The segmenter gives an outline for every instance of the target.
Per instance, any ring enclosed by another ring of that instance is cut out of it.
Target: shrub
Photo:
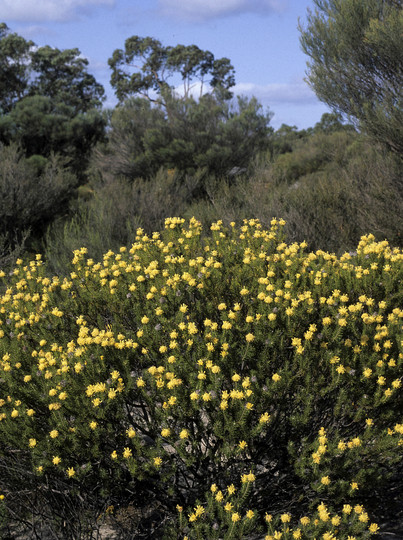
[[[101,259],[107,245],[110,249],[117,249],[121,246],[131,246],[137,227],[143,227],[147,233],[163,229],[165,220],[169,215],[182,213],[187,203],[201,187],[205,174],[200,170],[194,175],[185,175],[172,170],[161,170],[153,178],[152,182],[139,178],[130,182],[122,177],[105,183],[95,181],[93,193],[88,193],[87,201],[81,196],[75,207],[71,206],[74,215],[68,220],[61,219],[54,222],[47,232],[45,246],[45,257],[52,270],[59,274],[68,272],[72,251],[85,245],[91,258]]]
[[[42,162],[39,167],[39,160],[26,160],[16,145],[5,146],[0,144],[0,267],[9,263],[10,253],[21,251],[25,242],[29,237],[40,236],[46,226],[58,214],[63,213],[75,186],[76,178],[64,168],[60,159],[54,156],[49,159],[46,164]],[[41,167],[43,172],[38,174]]]
[[[167,218],[164,232],[147,235],[139,228],[132,248],[107,252],[99,263],[87,258],[85,247],[74,252],[72,273],[67,278],[48,277],[40,257],[26,265],[20,260],[0,301],[0,461],[4,499],[9,517],[30,518],[31,528],[54,520],[60,537],[75,538],[96,527],[96,518],[109,512],[109,523],[118,523],[112,516],[133,508],[136,538],[244,538],[263,531],[267,538],[367,538],[379,528],[369,520],[389,491],[396,485],[403,458],[402,391],[403,340],[402,329],[402,252],[369,236],[362,237],[355,253],[337,257],[323,251],[307,252],[305,243],[285,244],[282,220],[273,219],[268,231],[256,219],[226,228],[218,221],[211,226],[210,236],[201,237],[201,224],[194,219]],[[31,508],[22,508],[23,493],[33,492]],[[82,519],[73,519],[74,500]]]

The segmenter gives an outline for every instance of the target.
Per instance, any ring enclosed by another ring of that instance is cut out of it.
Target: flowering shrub
[[[78,501],[98,514],[113,507],[155,508],[156,534],[171,538],[243,538],[262,531],[266,538],[367,538],[378,528],[362,505],[373,496],[374,486],[390,485],[403,461],[402,376],[403,354],[402,311],[402,253],[385,242],[375,242],[371,235],[362,238],[355,253],[339,257],[322,251],[307,253],[305,243],[287,245],[282,236],[283,221],[273,220],[268,231],[255,219],[225,229],[220,221],[212,225],[210,236],[203,236],[199,221],[168,218],[163,232],[147,236],[139,229],[131,250],[109,251],[99,263],[87,258],[85,248],[75,251],[69,278],[48,277],[40,256],[25,266],[21,260],[11,276],[3,276],[5,287],[0,302],[0,436],[1,492],[11,517],[17,515],[23,497],[21,486],[37,494],[37,506],[28,511],[66,523],[66,511]],[[134,519],[139,532],[144,526],[139,512]]]

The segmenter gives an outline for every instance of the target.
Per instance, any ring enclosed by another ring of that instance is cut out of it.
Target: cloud
[[[25,26],[12,28],[11,31],[16,33],[22,36],[26,39],[32,39],[38,36],[53,36],[57,33],[45,26],[35,25]]]
[[[286,2],[283,0],[184,0],[159,0],[159,6],[163,14],[173,17],[193,21],[203,21],[216,18],[248,13],[269,14],[284,11]]]
[[[232,89],[235,94],[251,96],[255,96],[260,101],[262,101],[266,104],[276,104],[280,103],[300,105],[313,104],[317,103],[318,99],[314,93],[305,82],[301,81],[302,82],[288,83],[272,83],[264,85],[260,85],[252,83],[240,83],[235,85]]]
[[[35,1],[31,0],[1,0],[0,5],[0,20],[32,22],[39,22],[52,21],[61,22],[76,19],[80,13],[87,13],[91,8],[99,6],[113,7],[115,4],[115,0],[39,0]]]

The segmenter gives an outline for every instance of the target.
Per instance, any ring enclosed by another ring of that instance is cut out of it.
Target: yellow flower
[[[254,474],[250,472],[251,473],[242,475],[241,479],[242,483],[253,482],[255,481],[255,476]]]
[[[56,430],[52,430],[50,433],[50,437],[53,438],[57,438],[59,434],[60,433]]]
[[[54,456],[52,460],[53,464],[57,465],[61,462],[61,458],[57,456]]]
[[[240,520],[240,516],[239,513],[235,512],[237,513],[233,513],[231,517],[232,522],[236,522]]]
[[[247,446],[247,445],[246,441],[243,440],[239,442],[239,446],[241,450],[244,450]]]
[[[73,467],[71,467],[67,469],[67,474],[69,478],[74,476],[75,475],[75,471]]]
[[[154,460],[154,464],[157,468],[158,467],[162,464],[162,459],[159,457],[155,457]]]
[[[172,431],[168,428],[166,428],[161,431],[161,436],[164,437],[169,437],[171,432]]]
[[[34,447],[36,446],[37,442],[35,438],[30,438],[29,441],[29,447],[33,448]]]
[[[277,381],[281,380],[281,376],[279,374],[275,373],[274,375],[273,373],[272,380],[275,382],[279,382]]]
[[[187,439],[189,437],[189,433],[188,430],[184,429],[180,432],[179,436],[181,440],[182,439]]]
[[[325,476],[321,478],[321,483],[324,485],[328,485],[330,484],[330,480],[329,476]]]
[[[197,505],[199,506],[196,506],[194,510],[197,517],[198,517],[204,513],[205,509],[201,505]]]
[[[376,533],[379,529],[379,527],[376,523],[372,523],[369,527],[369,531],[372,533]]]
[[[232,503],[228,502],[227,502],[224,507],[225,510],[229,512],[230,511],[231,511],[233,506]]]
[[[291,515],[289,513],[285,513],[281,515],[280,518],[283,524],[284,523],[290,522],[291,518]]]
[[[118,455],[117,456],[117,452],[115,449],[111,454],[112,459],[117,459]]]
[[[128,458],[131,457],[132,453],[132,450],[130,448],[126,447],[125,447],[123,452],[123,456],[124,458]]]
[[[252,510],[248,510],[248,512],[246,514],[246,518],[251,519],[252,519],[254,515],[254,511]]]
[[[262,414],[259,420],[259,423],[267,423],[270,419],[270,415],[266,412],[263,414]]]
[[[253,334],[252,333],[248,333],[245,337],[246,341],[248,342],[252,342],[255,338]]]
[[[233,495],[235,493],[236,489],[234,485],[232,483],[231,485],[227,487],[227,490],[229,495]]]
[[[128,429],[127,428],[126,433],[129,438],[133,438],[136,434],[135,430],[132,427]]]

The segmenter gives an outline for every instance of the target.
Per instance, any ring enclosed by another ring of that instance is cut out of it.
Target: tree
[[[122,175],[131,181],[137,177],[150,178],[162,167],[193,174],[197,169],[204,169],[216,175],[225,175],[231,168],[246,168],[255,154],[266,148],[269,143],[271,113],[263,111],[261,106],[255,98],[249,99],[239,96],[236,103],[220,103],[213,95],[205,94],[198,101],[192,98],[171,100],[169,119],[162,106],[150,103],[146,98],[130,98],[113,111],[108,136],[108,143],[103,151],[98,153],[98,164],[101,171],[116,176]]]
[[[333,110],[354,119],[359,127],[398,154],[403,154],[403,13],[401,0],[368,0],[364,2],[357,0],[314,0],[316,7],[315,13],[308,9],[308,20],[306,30],[300,24],[302,50],[312,58],[308,65],[308,81],[320,100],[330,105]]]
[[[267,145],[271,113],[265,112],[255,98],[250,99],[238,97],[235,103],[231,102],[232,94],[230,90],[235,84],[234,70],[228,58],[215,59],[211,51],[204,51],[195,45],[163,46],[160,41],[150,37],[133,36],[125,41],[125,50],[116,49],[108,62],[112,70],[111,83],[120,102],[112,117],[112,128],[109,134],[109,147],[101,160],[109,171],[119,172],[130,178],[137,176],[150,177],[161,167],[171,168],[192,173],[198,168],[202,168],[214,174],[225,174],[233,167],[246,168],[252,157]]]
[[[61,50],[48,46],[38,47],[16,34],[11,34],[7,26],[3,23],[0,27],[0,143],[7,144],[15,142],[23,149],[27,157],[38,155],[47,158],[53,153],[58,153],[67,158],[70,165],[81,179],[92,147],[104,136],[105,122],[100,110],[104,96],[104,89],[87,70],[88,61],[81,57],[78,49]]]
[[[26,96],[39,95],[45,96],[74,107],[77,114],[95,108],[101,108],[104,97],[104,89],[87,70],[88,60],[82,57],[78,48],[61,50],[47,46],[37,48],[32,41],[27,41],[22,37],[10,32],[6,24],[1,22],[0,27],[0,112],[6,113],[10,112],[17,102]]]
[[[14,33],[10,34],[8,27],[5,23],[0,23],[0,114],[9,112],[16,101],[22,98],[26,91],[29,80],[29,72],[27,68],[30,56],[30,48],[34,45],[32,41],[27,41],[22,37]]]
[[[92,148],[104,135],[105,123],[101,114],[94,109],[87,112],[78,114],[73,106],[43,95],[34,95],[26,97],[19,101],[9,113],[0,118],[0,142],[7,144],[16,143],[24,150],[26,157],[38,155],[49,158],[53,152],[67,158],[68,163],[80,178]]]
[[[230,99],[232,95],[230,89],[235,83],[233,66],[227,58],[215,59],[213,54],[209,51],[203,51],[195,45],[186,46],[181,45],[164,47],[161,42],[151,37],[132,36],[126,40],[124,50],[116,49],[108,62],[112,70],[111,83],[120,102],[124,101],[129,96],[139,95],[165,106],[169,115],[169,99],[175,91],[175,87],[180,81],[183,85],[183,99],[190,97],[192,88],[198,83],[200,87],[199,92],[200,98],[204,93],[205,88],[224,99]]]
[[[44,46],[32,52],[30,69],[35,75],[28,89],[28,95],[42,95],[56,100],[74,108],[76,114],[85,112],[92,109],[101,107],[104,96],[104,89],[87,70],[88,60],[82,57],[78,48],[62,50],[48,46]]]

